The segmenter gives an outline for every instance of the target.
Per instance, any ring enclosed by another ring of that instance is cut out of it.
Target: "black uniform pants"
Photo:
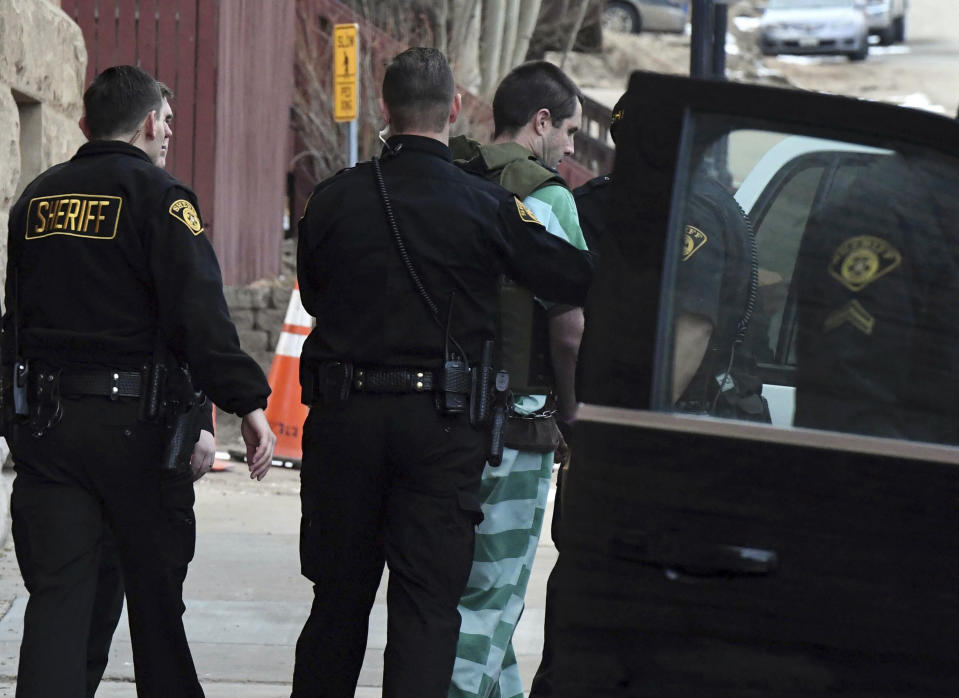
[[[457,605],[471,569],[475,525],[481,518],[477,495],[489,433],[471,428],[465,415],[445,417],[436,412],[431,394],[380,395],[358,394],[335,406],[312,407],[304,428],[301,486],[302,513],[300,547],[302,573],[314,583],[314,602],[297,644],[292,696],[299,698],[352,698],[366,650],[369,616],[386,562],[390,571],[387,594],[388,636],[384,657],[383,698],[445,698],[450,684],[460,623]]]
[[[116,621],[95,617],[93,613],[114,613],[118,577],[110,577],[111,554],[119,560],[127,601],[137,689],[139,697],[202,696],[182,623],[182,586],[195,543],[194,499],[191,474],[161,475],[156,464],[164,447],[164,434],[159,426],[138,423],[136,401],[111,401],[106,398],[64,399],[62,422],[36,439],[27,425],[17,424],[10,439],[17,474],[12,495],[13,534],[22,575],[30,595],[25,616],[16,694],[18,698],[79,698],[88,694],[88,664],[104,660],[104,636]],[[110,552],[109,535],[115,543],[115,552]]]

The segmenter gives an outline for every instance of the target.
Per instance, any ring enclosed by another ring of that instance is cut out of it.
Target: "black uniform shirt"
[[[796,274],[798,321],[795,425],[883,436],[952,443],[959,442],[959,412],[956,395],[959,390],[959,285],[953,229],[957,210],[952,167],[938,173],[933,162],[892,155],[879,158],[846,187],[841,197],[813,213],[802,240]]]
[[[714,179],[697,174],[692,181],[676,278],[675,314],[690,313],[707,317],[714,327],[709,344],[710,349],[690,385],[690,393],[699,390],[694,399],[703,400],[702,386],[708,372],[725,370],[738,325],[744,314],[750,285],[751,266],[749,244],[749,232],[745,216],[731,194]],[[574,191],[584,234],[591,248],[600,246],[611,220],[618,220],[610,209],[614,201],[609,176],[601,176],[590,181]],[[635,231],[634,235],[643,235],[642,231]]]
[[[270,387],[256,362],[242,351],[222,293],[221,275],[214,251],[203,229],[194,193],[152,162],[141,149],[116,141],[97,141],[84,144],[71,160],[47,170],[29,185],[10,213],[5,308],[10,311],[18,294],[20,355],[60,365],[92,364],[113,368],[137,369],[154,354],[158,328],[171,352],[190,364],[195,384],[223,408],[240,416],[265,405]],[[4,326],[11,330],[8,311]]]
[[[298,280],[305,309],[316,317],[316,326],[305,342],[302,361],[349,360],[359,364],[435,368],[443,362],[444,324],[453,293],[451,331],[474,363],[479,360],[482,341],[494,337],[497,321],[498,275],[505,273],[543,298],[581,306],[592,274],[592,256],[547,233],[520,201],[500,186],[466,173],[452,164],[449,148],[433,138],[397,135],[388,141],[397,154],[384,150],[382,170],[394,214],[414,267],[440,311],[441,322],[438,326],[413,284],[393,239],[371,163],[362,163],[317,185],[300,222],[298,253]]]
[[[612,203],[612,189],[609,185],[611,178],[607,175],[602,175],[590,180],[573,191],[580,225],[589,250],[597,249],[607,225],[607,215]]]
[[[714,328],[710,343],[710,347],[724,347],[727,352],[736,333],[737,326],[744,313],[749,289],[750,273],[749,233],[745,216],[733,197],[721,184],[709,177],[698,175],[693,178],[686,214],[686,221],[677,277],[676,313],[688,313],[702,315],[710,320]]]

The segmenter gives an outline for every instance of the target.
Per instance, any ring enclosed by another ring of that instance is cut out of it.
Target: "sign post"
[[[349,133],[347,149],[347,166],[353,166],[358,159],[357,151],[358,80],[359,76],[358,65],[359,50],[358,39],[358,24],[354,23],[334,24],[333,41],[333,83],[334,121],[349,123]]]

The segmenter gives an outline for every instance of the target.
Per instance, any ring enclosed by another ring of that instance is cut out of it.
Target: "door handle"
[[[776,551],[756,547],[705,542],[674,534],[653,535],[638,529],[615,535],[611,540],[611,552],[613,556],[672,571],[689,576],[708,577],[761,576],[774,573],[778,565],[778,556]]]

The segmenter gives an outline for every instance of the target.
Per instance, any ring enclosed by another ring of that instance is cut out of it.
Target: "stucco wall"
[[[5,276],[6,260],[6,235],[9,211],[25,181],[51,166],[69,158],[84,141],[78,122],[81,115],[87,54],[80,28],[61,10],[59,0],[0,0],[0,289]],[[0,477],[0,545],[8,530],[8,477]],[[8,459],[6,445],[0,440],[0,464]]]

